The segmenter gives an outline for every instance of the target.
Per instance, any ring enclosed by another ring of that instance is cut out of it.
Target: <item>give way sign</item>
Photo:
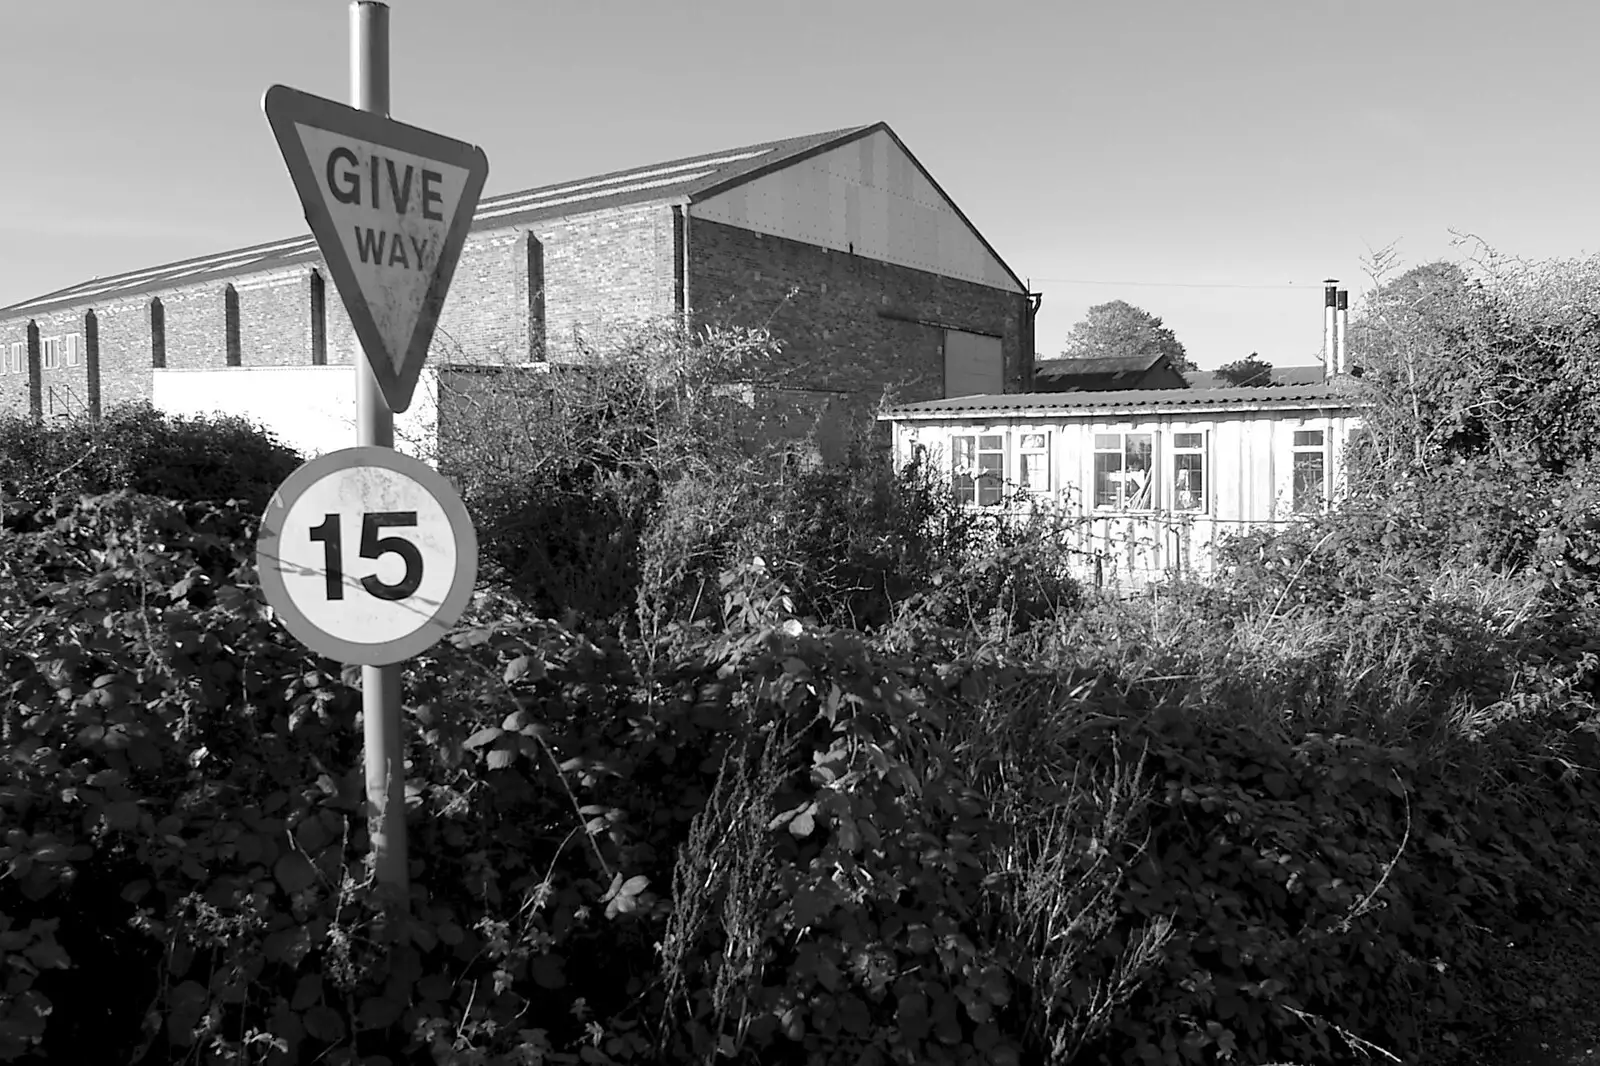
[[[487,175],[488,159],[478,147],[277,84],[266,92],[263,106],[301,201],[306,217],[391,412],[407,410]]]
[[[302,465],[279,486],[266,510],[257,540],[257,569],[267,600],[289,632],[312,650],[342,663],[381,666],[408,659],[435,643],[458,620],[475,588],[478,543],[465,506],[448,481],[426,464],[388,448],[363,446],[325,454]]]

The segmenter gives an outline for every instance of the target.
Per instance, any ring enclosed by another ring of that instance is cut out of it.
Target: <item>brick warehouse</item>
[[[420,395],[438,397],[439,382],[466,364],[542,364],[573,360],[581,344],[650,319],[678,315],[691,325],[768,325],[784,346],[779,366],[763,369],[764,392],[779,392],[810,410],[871,407],[889,386],[903,402],[970,394],[1026,391],[1031,381],[1034,319],[1039,303],[886,124],[881,123],[667,162],[482,200],[442,315]],[[228,412],[252,417],[308,452],[345,446],[353,419],[353,388],[347,368],[357,350],[354,332],[310,236],[105,277],[0,309],[0,411],[97,415],[117,403],[146,400],[175,413]]]

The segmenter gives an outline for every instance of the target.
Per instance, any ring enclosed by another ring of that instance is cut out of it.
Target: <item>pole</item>
[[[364,753],[370,842],[378,884],[394,891],[402,901],[408,897],[408,880],[404,758],[402,733],[400,667],[390,666],[362,666]],[[389,62],[389,8],[376,0],[350,0],[350,44],[351,102],[355,108],[388,116],[390,107]],[[370,366],[371,352],[356,361],[357,445],[394,448],[393,417]]]
[[[1323,352],[1325,368],[1324,381],[1331,381],[1337,372],[1336,363],[1336,279],[1325,279],[1324,342]]]

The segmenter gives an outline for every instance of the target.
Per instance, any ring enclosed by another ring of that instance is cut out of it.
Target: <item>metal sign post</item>
[[[392,888],[403,901],[409,894],[408,858],[405,809],[404,751],[401,710],[401,672],[398,664],[361,666],[365,771],[370,845],[374,859],[374,873],[380,885]],[[350,82],[352,107],[388,118],[390,109],[388,6],[374,0],[352,0],[350,7]],[[394,447],[393,416],[370,363],[381,353],[365,352],[366,358],[355,359],[357,422],[357,446]]]
[[[459,617],[471,596],[476,575],[477,543],[466,509],[449,483],[420,461],[394,452],[394,413],[408,409],[487,174],[487,158],[479,148],[389,119],[389,8],[376,0],[352,0],[350,7],[351,107],[278,85],[269,88],[262,103],[328,269],[348,312],[362,352],[355,360],[357,446],[309,460],[279,487],[263,519],[256,550],[264,594],[289,632],[318,653],[362,667],[365,781],[375,878],[402,900],[409,894],[400,662],[433,645]]]

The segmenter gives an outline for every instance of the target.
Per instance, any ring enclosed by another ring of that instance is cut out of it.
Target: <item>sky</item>
[[[492,164],[485,196],[706,152],[870,122],[887,122],[1018,275],[1043,295],[1037,349],[1050,358],[1091,305],[1121,298],[1163,318],[1202,369],[1254,354],[1278,365],[1316,363],[1321,348],[1323,278],[1338,278],[1358,310],[1376,252],[1392,247],[1400,267],[1465,255],[1478,240],[1503,253],[1536,259],[1590,254],[1600,229],[1592,47],[1600,35],[1600,5],[1586,0],[1327,0],[1210,0],[1061,0],[993,5],[945,0],[392,0],[391,9],[392,116],[484,147]],[[273,82],[341,100],[348,99],[348,4],[339,0],[79,0],[72,3],[5,0],[0,18],[0,155],[0,307],[91,278],[305,233],[297,200],[260,106]]]

